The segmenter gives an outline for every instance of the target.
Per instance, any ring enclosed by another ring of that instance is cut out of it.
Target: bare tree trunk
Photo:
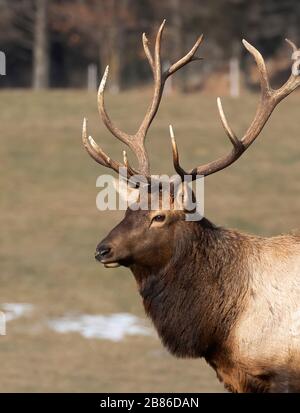
[[[48,4],[48,0],[36,0],[36,14],[35,18],[34,39],[34,45],[33,68],[33,85],[34,89],[43,89],[48,88],[49,84],[49,59],[48,36],[48,23],[47,18]]]
[[[103,74],[106,65],[109,65],[109,81],[107,87],[113,93],[117,93],[121,90],[122,50],[122,33],[123,31],[122,22],[118,15],[119,11],[118,8],[126,6],[128,2],[124,1],[110,0],[109,6],[110,18],[110,25],[105,29],[101,35],[99,55],[101,71]]]
[[[184,43],[182,26],[183,24],[182,12],[181,8],[184,6],[180,0],[170,0],[170,4],[172,13],[172,19],[173,47],[174,61],[176,61],[178,57],[182,55],[183,47]],[[174,78],[173,83],[176,89],[181,91],[185,91],[186,87],[186,74],[184,71],[176,74]]]
[[[118,93],[121,88],[121,61],[120,54],[121,56],[120,41],[120,35],[119,28],[114,23],[110,29],[108,35],[109,39],[108,44],[109,42],[109,51],[110,55],[109,59],[110,71],[110,82],[111,80],[110,88],[111,93]]]

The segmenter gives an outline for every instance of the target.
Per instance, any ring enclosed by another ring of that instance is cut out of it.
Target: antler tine
[[[140,141],[143,142],[145,139],[148,130],[158,110],[161,99],[164,83],[162,79],[161,68],[161,60],[160,56],[161,48],[161,40],[166,20],[163,21],[157,33],[155,44],[154,59],[153,59],[147,43],[144,42],[144,49],[150,65],[152,69],[154,80],[154,89],[152,101],[149,107],[137,133]],[[147,39],[145,35],[142,37]]]
[[[127,156],[127,154],[126,150],[123,150],[123,162],[126,169],[127,167],[129,177],[130,176],[137,175],[138,173],[138,171],[133,168],[129,163]]]
[[[171,65],[171,67],[165,72],[165,76],[168,77],[173,74],[188,63],[192,61],[202,60],[202,58],[200,57],[196,57],[195,54],[199,47],[203,39],[203,34],[201,34],[192,48],[186,55],[175,63]]]
[[[294,42],[293,42],[290,40],[286,38],[285,41],[289,44],[293,51],[293,52],[297,52],[298,51],[297,47]]]
[[[127,145],[129,145],[131,140],[131,136],[128,134],[122,131],[115,126],[109,117],[106,110],[104,100],[104,93],[108,75],[109,71],[109,66],[106,67],[106,68],[99,87],[98,92],[98,98],[97,100],[99,113],[105,125],[110,132],[121,141]]]
[[[98,163],[113,170],[119,174],[121,168],[127,168],[127,178],[136,174],[138,172],[129,165],[128,161],[123,164],[110,158],[94,140],[92,137],[87,135],[87,120],[88,119],[84,118],[83,123],[82,134],[82,138],[83,144],[85,148],[91,157]],[[125,155],[124,158],[125,161]],[[126,159],[127,161],[127,156]]]
[[[285,84],[280,88],[274,92],[275,96],[278,101],[280,101],[290,94],[293,91],[298,87],[300,83],[299,68],[299,64],[296,63],[295,67],[296,73],[294,73],[294,68],[293,66],[292,72],[289,78]],[[296,45],[290,40],[286,39],[287,43],[292,47],[293,53],[292,58],[293,60],[298,59],[299,59],[300,55],[300,49],[297,49]],[[296,56],[293,54],[297,54]]]
[[[179,161],[179,154],[174,132],[172,125],[169,125],[169,131],[171,139],[172,146],[173,160],[174,169],[182,179],[183,180],[186,173],[181,167]]]
[[[245,40],[243,40],[244,47],[251,53],[255,60],[257,65],[260,77],[261,93],[261,98],[254,119],[244,135],[240,141],[236,136],[229,125],[224,113],[220,98],[217,99],[218,108],[222,124],[228,137],[233,145],[232,151],[227,155],[209,163],[197,167],[183,174],[187,175],[191,175],[193,179],[197,179],[197,175],[207,176],[223,169],[229,166],[237,160],[257,138],[276,106],[287,96],[300,85],[300,78],[299,73],[292,72],[287,82],[280,88],[275,90],[270,87],[266,66],[263,58],[258,50]],[[173,154],[174,167],[181,177],[183,169],[179,164],[179,159],[177,147],[174,138],[172,138]],[[294,43],[288,40],[288,41],[294,52],[300,52]]]
[[[254,58],[255,59],[260,77],[261,90],[262,96],[263,98],[269,96],[272,91],[269,84],[269,80],[265,62],[260,52],[253,46],[244,39],[243,38],[242,42],[244,46],[248,51]]]
[[[157,80],[161,78],[161,55],[160,57],[161,49],[161,44],[162,34],[165,26],[166,20],[165,18],[160,26],[156,37],[154,54],[154,58],[156,73],[156,78]]]
[[[149,42],[147,37],[145,33],[144,32],[142,36],[143,46],[144,48],[145,54],[148,60],[153,73],[154,76],[155,74],[155,68],[153,58],[151,52],[149,48]]]
[[[87,135],[87,120],[85,117],[83,121],[82,135],[82,139],[84,146],[87,151],[93,158],[97,162],[104,166],[108,167],[118,172],[118,170],[121,165],[117,162],[113,161],[110,157],[108,157],[105,153],[96,143],[93,139],[92,137]]]
[[[217,104],[221,121],[225,131],[231,142],[233,146],[237,149],[242,145],[243,145],[241,141],[240,141],[232,130],[226,118],[225,114],[223,110],[222,103],[220,97],[218,97],[217,100]]]

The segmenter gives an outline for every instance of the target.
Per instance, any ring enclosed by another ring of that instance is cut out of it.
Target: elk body
[[[235,392],[300,392],[300,235],[295,234],[270,238],[257,237],[232,230],[217,227],[204,218],[199,221],[186,221],[185,211],[172,208],[173,198],[171,193],[170,198],[171,208],[151,210],[127,210],[124,218],[97,247],[96,258],[107,267],[126,266],[131,270],[135,277],[145,310],[152,320],[164,345],[177,357],[204,358],[213,367],[228,390]],[[127,179],[138,173],[150,179],[149,161],[144,144],[147,131],[158,109],[166,79],[185,64],[198,59],[195,54],[201,42],[201,36],[188,54],[165,71],[161,70],[160,51],[164,22],[157,33],[154,57],[148,46],[147,38],[143,34],[143,45],[154,76],[154,91],[153,100],[139,129],[135,135],[129,135],[116,128],[108,116],[104,106],[104,92],[107,70],[99,88],[98,99],[99,112],[111,133],[131,148],[139,160],[137,169],[129,165],[125,151],[123,163],[111,160],[86,132],[86,120],[83,127],[83,141],[86,149],[97,162],[118,172],[120,167],[127,167]],[[259,52],[247,42],[243,41],[246,48],[253,56],[258,66],[262,91],[261,98],[254,120],[241,140],[236,137],[226,119],[219,98],[218,106],[223,126],[233,145],[231,153],[217,160],[185,172],[180,165],[176,141],[172,139],[174,169],[182,179],[187,175],[196,180],[199,175],[207,176],[225,168],[238,159],[257,137],[277,104],[300,85],[300,78],[293,73],[280,89],[274,90],[270,87],[264,60]],[[297,46],[288,41],[295,52]]]

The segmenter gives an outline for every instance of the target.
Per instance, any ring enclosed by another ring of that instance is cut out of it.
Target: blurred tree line
[[[97,65],[99,73],[103,72],[106,65],[110,64],[110,76],[109,87],[116,92],[122,89],[151,82],[151,73],[144,55],[140,36],[144,31],[153,40],[158,26],[165,17],[167,21],[164,39],[163,55],[166,62],[176,60],[190,48],[199,34],[204,32],[205,38],[198,54],[205,59],[199,63],[194,63],[176,75],[173,86],[178,89],[186,91],[202,87],[207,83],[216,84],[213,74],[218,74],[219,80],[228,68],[228,60],[234,56],[238,58],[247,74],[247,85],[254,87],[256,80],[252,70],[252,61],[242,47],[240,39],[245,38],[256,46],[270,62],[273,77],[279,80],[289,68],[286,49],[282,47],[284,38],[288,37],[299,42],[300,0],[123,0],[0,0],[0,49],[6,53],[7,63],[7,76],[1,76],[0,85],[10,87],[33,87],[37,89],[51,87],[86,87],[87,66],[92,63]]]

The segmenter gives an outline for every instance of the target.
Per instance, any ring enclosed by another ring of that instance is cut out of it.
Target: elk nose
[[[103,259],[110,253],[111,249],[111,248],[105,245],[103,246],[99,246],[96,251],[95,256],[96,259],[100,261]]]

